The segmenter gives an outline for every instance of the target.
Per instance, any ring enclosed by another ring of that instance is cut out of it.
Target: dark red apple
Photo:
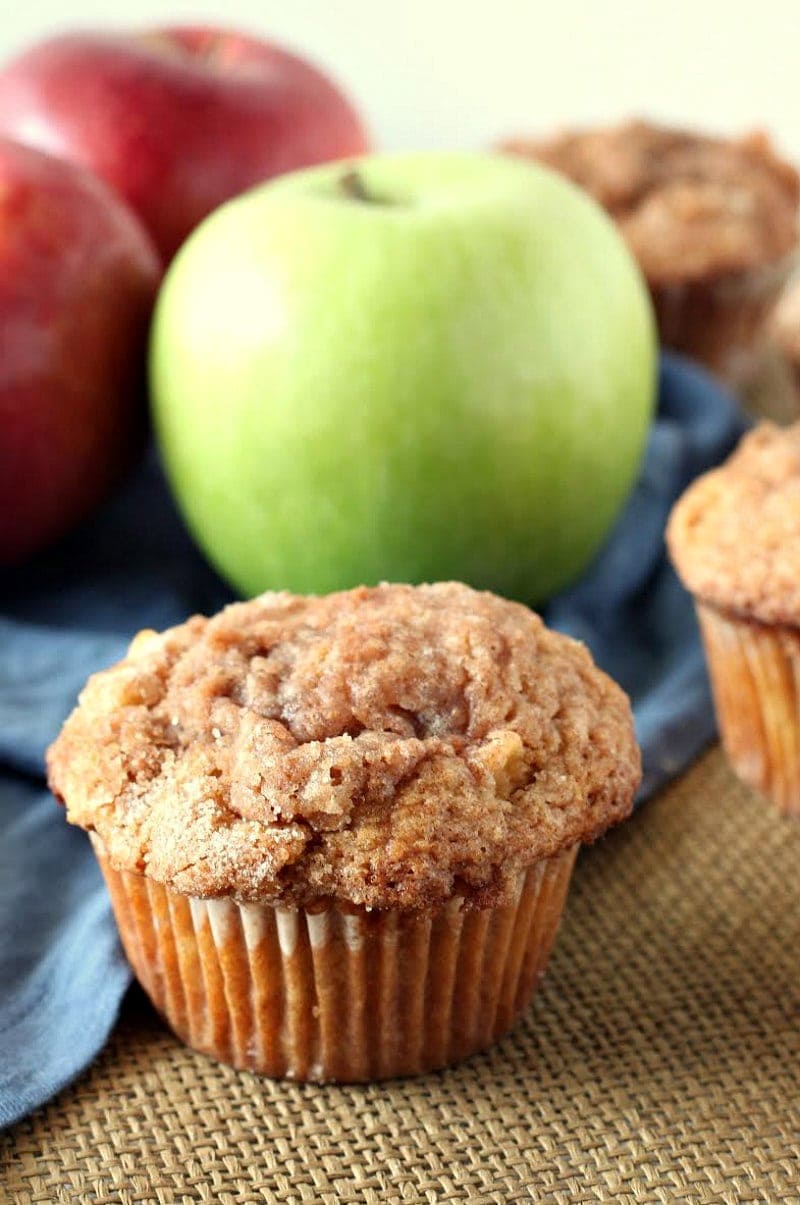
[[[237,33],[202,28],[175,28],[140,34],[103,36],[84,33],[57,37],[34,46],[0,72],[0,133],[83,164],[111,184],[138,212],[167,261],[196,224],[223,201],[268,178],[303,166],[360,153],[369,148],[366,133],[355,111],[335,85],[307,62],[277,47]]]
[[[74,165],[0,138],[0,564],[22,559],[65,531],[99,501],[130,462],[141,442],[145,421],[145,368],[148,325],[162,267],[155,248],[138,219],[104,183]]]

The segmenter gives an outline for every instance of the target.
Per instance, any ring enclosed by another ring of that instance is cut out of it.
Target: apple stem
[[[341,175],[339,179],[339,186],[342,192],[349,198],[368,204],[392,204],[388,200],[369,192],[361,175],[354,169],[350,169]]]

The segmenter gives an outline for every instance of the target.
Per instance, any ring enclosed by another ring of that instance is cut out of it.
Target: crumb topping
[[[800,624],[800,422],[786,429],[763,422],[747,435],[726,463],[696,480],[675,506],[668,525],[667,538],[671,556],[685,585],[694,595],[718,608],[760,621]]]
[[[406,909],[432,906],[458,893],[476,907],[502,901],[521,868],[581,841],[592,840],[629,813],[641,771],[628,700],[578,643],[551,631],[527,608],[455,583],[415,587],[387,585],[313,598],[273,592],[159,634],[140,632],[123,662],[91,678],[48,756],[49,781],[72,822],[99,835],[115,868],[141,872],[186,894],[307,906],[323,902]]]
[[[500,148],[508,152],[537,159],[561,172],[595,197],[616,221],[650,283],[664,284],[723,275],[769,264],[791,251],[798,237],[797,214],[800,186],[795,169],[777,156],[766,134],[758,131],[732,141],[635,121],[612,128],[567,132],[548,140],[511,140]]]

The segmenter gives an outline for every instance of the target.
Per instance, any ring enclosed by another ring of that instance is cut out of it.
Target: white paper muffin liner
[[[778,624],[767,625],[728,615],[706,604],[698,603],[697,610],[707,656],[721,738],[728,757],[735,771],[742,780],[772,800],[780,811],[800,816],[800,633],[796,628]]]
[[[142,986],[178,1036],[195,1049],[239,1067],[272,1076],[299,1080],[356,1082],[423,1073],[453,1063],[491,1045],[508,1030],[529,1001],[553,947],[578,846],[536,864],[520,876],[512,905],[483,910],[465,909],[458,897],[436,912],[423,913],[331,908],[319,912],[187,897],[140,874],[112,869],[98,837],[91,838],[108,886],[125,951]]]
[[[769,339],[769,320],[787,281],[796,265],[796,255],[793,251],[776,262],[736,273],[724,274],[714,279],[650,285],[661,341],[666,346],[700,362],[733,388],[740,389],[751,383],[759,370]]]

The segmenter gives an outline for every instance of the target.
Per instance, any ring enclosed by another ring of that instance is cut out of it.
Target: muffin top
[[[800,624],[800,422],[786,429],[764,422],[746,436],[726,464],[696,479],[675,506],[668,525],[667,539],[673,561],[685,585],[696,597],[728,612],[765,622]]]
[[[766,134],[758,131],[734,141],[633,121],[608,129],[567,132],[548,140],[513,140],[502,145],[504,151],[538,159],[562,173],[594,196],[615,219],[650,283],[661,284],[709,278],[765,265],[784,256],[796,243],[800,182],[794,168],[777,157]]]
[[[320,907],[327,901],[379,908],[413,909],[433,906],[457,894],[478,908],[505,901],[521,868],[581,841],[591,840],[629,813],[641,773],[628,698],[594,663],[583,645],[551,631],[526,607],[453,583],[414,587],[386,584],[317,598],[271,593],[166,631],[139,633],[122,663],[91,677],[48,755],[49,785],[67,806],[68,820],[98,834],[114,867],[143,873],[187,895]]]

